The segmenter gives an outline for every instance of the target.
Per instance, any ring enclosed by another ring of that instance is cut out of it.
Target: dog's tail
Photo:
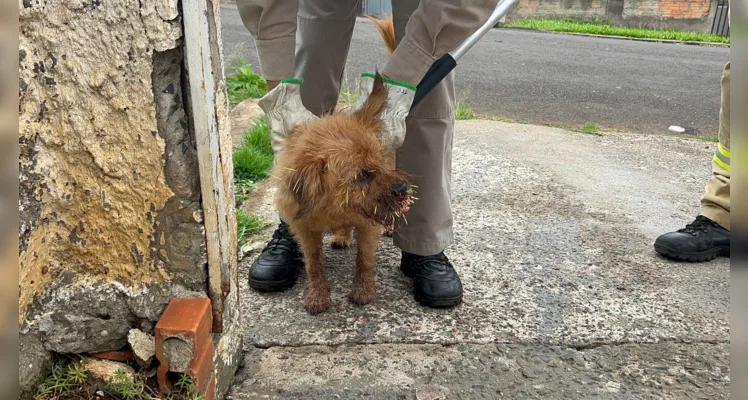
[[[387,48],[390,56],[395,51],[396,45],[394,26],[393,20],[391,15],[384,18],[376,18],[371,16],[365,15],[365,17],[374,23]]]

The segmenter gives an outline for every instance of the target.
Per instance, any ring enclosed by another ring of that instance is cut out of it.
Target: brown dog
[[[387,93],[380,75],[376,74],[372,91],[363,106],[357,112],[328,115],[299,126],[290,133],[277,157],[272,174],[279,183],[275,201],[279,210],[287,217],[291,232],[297,240],[303,252],[308,279],[308,286],[303,302],[305,309],[314,314],[324,311],[331,305],[331,288],[323,267],[322,238],[324,233],[334,233],[349,240],[355,227],[357,238],[357,253],[355,274],[349,300],[356,304],[368,304],[376,299],[374,276],[375,253],[382,228],[391,225],[414,199],[405,173],[396,169],[390,155],[386,154],[378,135],[385,127],[380,115],[384,107]]]

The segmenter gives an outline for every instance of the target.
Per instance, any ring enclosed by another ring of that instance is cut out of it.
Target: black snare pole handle
[[[501,0],[489,18],[477,31],[472,34],[453,51],[446,54],[434,62],[424,76],[418,85],[411,108],[415,106],[455,68],[459,59],[476,43],[489,31],[498,23],[500,19],[506,15],[512,6],[519,2],[519,0]]]
[[[457,64],[455,59],[448,53],[434,62],[424,76],[418,85],[411,108],[417,104],[455,68]]]

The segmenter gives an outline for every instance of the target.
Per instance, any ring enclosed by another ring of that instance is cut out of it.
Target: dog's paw
[[[376,297],[376,291],[371,289],[366,289],[359,287],[355,287],[349,294],[348,298],[351,303],[359,305],[363,305],[371,303],[375,301]]]
[[[329,294],[325,296],[317,294],[307,294],[304,298],[303,305],[307,312],[313,315],[321,313],[325,311],[330,308],[331,304],[331,300]]]

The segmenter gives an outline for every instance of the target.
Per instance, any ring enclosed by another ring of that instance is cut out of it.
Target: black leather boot
[[[430,256],[420,256],[404,252],[402,252],[401,271],[408,277],[413,279],[414,298],[422,305],[435,308],[456,306],[462,302],[463,288],[459,277],[447,257],[442,253]]]
[[[293,286],[297,279],[300,269],[304,266],[303,255],[288,228],[287,224],[281,221],[272,238],[252,265],[249,272],[249,286],[255,290],[269,292],[283,291]]]
[[[655,250],[663,256],[680,261],[699,262],[709,261],[719,256],[730,257],[730,232],[705,216],[701,215],[684,228],[659,236],[654,243]]]

